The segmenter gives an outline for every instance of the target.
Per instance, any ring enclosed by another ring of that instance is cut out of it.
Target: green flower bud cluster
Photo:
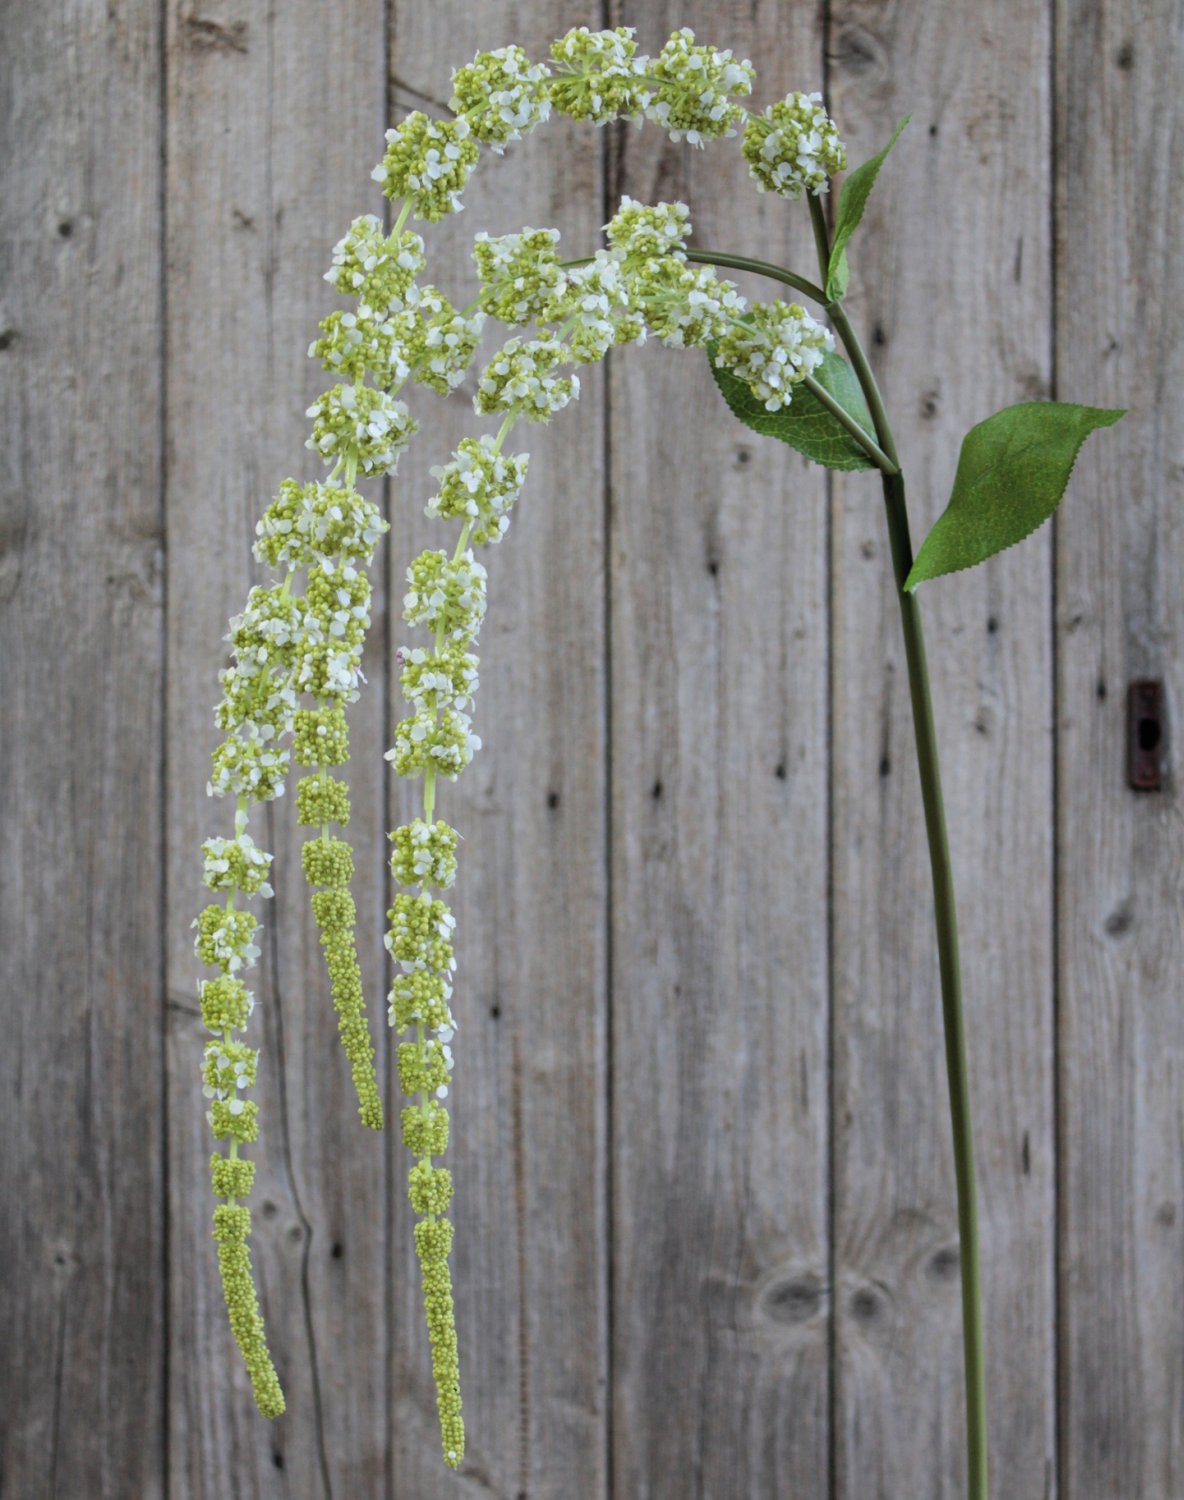
[[[348,842],[340,839],[322,836],[305,842],[302,847],[301,856],[302,869],[309,884],[313,886],[323,886],[341,889],[348,887],[353,878],[354,868],[352,849]]]
[[[208,905],[191,924],[198,932],[195,942],[196,955],[203,964],[220,966],[227,973],[233,974],[245,966],[251,965],[259,956],[260,950],[255,941],[259,925],[251,912],[215,905]]]
[[[715,362],[747,383],[754,394],[770,412],[791,404],[793,385],[800,382],[820,364],[825,352],[834,348],[833,336],[798,305],[777,301],[770,304],[757,304],[752,307],[749,321],[733,323],[716,344]]]
[[[510,512],[525,481],[529,460],[529,454],[508,455],[500,452],[492,435],[484,434],[478,439],[462,438],[449,464],[433,466],[429,472],[439,485],[437,494],[428,501],[425,513],[432,518],[457,518],[469,525],[469,540],[476,545],[498,542],[508,529]]]
[[[414,970],[396,976],[389,997],[389,1022],[401,1033],[406,1027],[419,1022],[432,1029],[454,1025],[449,1007],[453,988],[445,975]]]
[[[301,859],[310,882],[321,876],[336,876],[335,882],[314,892],[311,903],[325,957],[341,1041],[350,1064],[362,1123],[375,1130],[383,1128],[383,1112],[374,1063],[374,1053],[366,1020],[363,989],[355,944],[356,906],[347,885],[352,871],[352,857],[347,848],[335,848],[336,841],[325,841],[328,852]]]
[[[209,1099],[229,1099],[232,1105],[231,1114],[241,1114],[243,1102],[236,1097],[234,1091],[254,1086],[256,1081],[258,1052],[244,1043],[233,1040],[214,1040],[206,1043],[203,1074],[204,1080],[203,1093]]]
[[[456,853],[459,840],[458,832],[442,819],[430,824],[417,817],[411,824],[398,827],[389,836],[395,847],[390,862],[393,876],[400,885],[429,884],[441,889],[450,888],[454,883],[457,867]]]
[[[455,920],[444,901],[430,897],[426,892],[412,894],[403,892],[397,895],[388,916],[392,924],[387,936],[387,949],[406,972],[423,969],[438,973],[451,972],[455,967],[451,937],[455,927]]]
[[[452,1224],[447,1220],[428,1217],[416,1224],[414,1233],[416,1250],[420,1263],[443,1450],[446,1463],[455,1469],[463,1460],[465,1439],[462,1418],[455,1316],[448,1259],[452,1242]]]
[[[237,895],[272,895],[267,879],[273,856],[257,847],[247,830],[247,795],[239,794],[234,839],[212,837],[203,842],[205,885],[226,893],[225,905],[208,905],[192,923],[198,929],[195,945],[198,961],[220,969],[219,977],[199,982],[201,1021],[211,1035],[203,1051],[202,1091],[209,1104],[206,1119],[214,1141],[229,1141],[228,1153],[214,1152],[210,1160],[214,1197],[225,1200],[214,1208],[214,1237],[218,1244],[219,1267],[231,1325],[261,1411],[270,1418],[284,1411],[284,1397],[268,1350],[253,1283],[247,1242],[251,1222],[249,1209],[236,1202],[250,1193],[254,1178],[254,1163],[239,1157],[239,1148],[257,1140],[259,1127],[258,1104],[242,1095],[257,1083],[258,1051],[235,1037],[253,1011],[254,999],[237,973],[259,959],[258,924],[252,912],[234,907]],[[237,650],[246,654],[255,638],[241,616],[232,626]],[[258,618],[273,618],[265,608]]]
[[[396,472],[399,458],[419,427],[404,404],[380,389],[365,385],[339,384],[320,396],[307,410],[306,415],[314,419],[313,431],[305,446],[319,453],[326,461],[353,458],[364,474],[376,475]]]
[[[373,375],[378,386],[401,384],[411,373],[399,337],[398,315],[389,311],[377,311],[370,304],[361,303],[355,311],[335,310],[320,322],[322,337],[309,344],[308,357],[319,359],[326,371],[358,382],[367,374]]]
[[[519,232],[492,238],[484,230],[475,237],[472,254],[483,289],[482,305],[491,316],[510,325],[526,324],[539,317],[563,279],[557,248],[560,237],[559,230],[525,228]]]
[[[347,722],[344,711],[338,704],[325,707],[298,710],[294,718],[292,757],[299,764],[304,766],[323,765],[343,765],[349,759],[349,742]]]
[[[654,95],[647,76],[648,59],[637,55],[633,27],[624,27],[596,32],[580,25],[551,45],[550,54],[557,66],[549,87],[551,103],[559,113],[600,126],[622,117],[639,122]]]
[[[220,1274],[231,1327],[250,1377],[255,1398],[261,1413],[268,1418],[278,1417],[285,1411],[285,1399],[267,1348],[263,1322],[259,1309],[252,1278],[250,1253],[247,1244],[251,1224],[250,1211],[244,1206],[222,1205],[215,1209],[214,1228]]]
[[[461,208],[459,198],[478,159],[479,149],[468,119],[464,116],[454,121],[434,120],[421,110],[408,115],[399,126],[386,131],[387,148],[382,162],[373,169],[372,177],[381,184],[388,199],[407,198],[416,217],[434,222]]]
[[[443,1155],[447,1148],[449,1139],[449,1116],[446,1109],[433,1099],[427,1102],[426,1110],[418,1105],[407,1105],[400,1114],[404,1146],[418,1157]]]
[[[208,888],[216,890],[240,890],[246,894],[258,893],[266,897],[273,896],[273,890],[267,880],[273,856],[259,848],[249,834],[243,833],[232,839],[211,836],[202,843],[202,850],[205,857],[204,882]]]
[[[322,826],[330,822],[346,827],[350,819],[350,804],[348,787],[345,782],[325,772],[301,778],[296,787],[297,824],[301,826]]]
[[[220,1034],[229,1029],[242,1029],[254,1008],[254,997],[242,980],[224,974],[217,979],[200,981],[199,996],[202,1024],[208,1030]]]
[[[326,557],[370,564],[377,543],[389,527],[376,506],[351,488],[313,483],[302,485],[291,478],[282,482],[279,494],[256,525],[255,557],[273,567],[301,568]]]
[[[546,84],[551,72],[545,65],[532,63],[522,47],[511,45],[496,50],[478,53],[471,64],[452,70],[452,93],[450,108],[467,119],[474,139],[488,145],[500,156],[507,145],[549,118],[551,104]]]
[[[565,347],[557,338],[545,337],[530,340],[514,337],[507,341],[485,368],[480,377],[474,407],[480,413],[503,411],[525,416],[528,420],[545,422],[579,395],[579,376],[560,377],[553,373],[566,359]]]
[[[707,141],[737,134],[735,128],[746,112],[732,97],[750,94],[756,73],[750,61],[737,61],[730,50],[719,50],[706,46],[696,46],[693,30],[684,27],[674,33],[647,70],[647,77],[655,87],[655,96],[645,109],[646,117],[664,127],[676,143],[685,138],[690,145],[702,147]]]
[[[347,234],[333,249],[331,267],[324,277],[343,294],[375,307],[386,308],[403,301],[415,278],[425,265],[424,242],[419,235],[407,229],[388,237],[380,219],[372,214],[354,219]]]
[[[816,196],[828,192],[828,179],[846,167],[846,151],[836,126],[823,107],[821,94],[796,92],[767,108],[762,114],[748,115],[741,152],[749,165],[749,174],[761,192],[772,191],[796,200],[803,190]]]

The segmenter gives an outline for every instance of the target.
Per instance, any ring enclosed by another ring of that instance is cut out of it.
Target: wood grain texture
[[[330,382],[305,351],[337,294],[322,280],[334,243],[365,204],[384,115],[384,30],[381,9],[363,0],[329,7],[301,0],[268,10],[247,5],[172,9],[168,37],[169,741],[171,745],[168,811],[171,1155],[171,1496],[341,1496],[382,1493],[387,1447],[384,1179],[387,1141],[360,1126],[300,865],[293,791],[252,820],[259,843],[276,853],[276,901],[263,904],[264,937],[252,1041],[260,1046],[260,1131],[252,1243],[269,1337],[289,1406],[285,1417],[270,1425],[257,1414],[228,1328],[209,1230],[208,1138],[199,1084],[202,1031],[195,1010],[189,915],[204,905],[198,842],[232,827],[233,806],[204,797],[227,618],[241,609],[257,570],[249,553],[255,523],[284,477],[322,478],[323,465],[304,449],[309,401]],[[359,849],[354,889],[372,1035],[383,1044],[383,684],[384,598],[380,571],[362,700],[350,710],[352,827]]]
[[[517,424],[505,447],[531,453],[528,477],[505,542],[480,552],[489,573],[489,611],[479,644],[481,679],[474,720],[485,746],[456,784],[441,783],[437,808],[463,835],[452,907],[457,919],[455,1086],[449,1100],[454,1136],[447,1156],[456,1182],[454,1273],[468,1451],[456,1477],[443,1470],[406,1179],[410,1161],[396,1140],[392,1171],[393,1473],[395,1496],[600,1496],[604,1491],[606,1436],[605,1076],[606,946],[603,446],[605,417],[602,371],[581,370],[581,398],[547,425]],[[599,137],[558,117],[498,158],[486,153],[465,194],[465,212],[424,228],[432,280],[463,306],[478,290],[470,251],[474,234],[556,226],[573,257],[597,244],[602,197]],[[559,0],[486,7],[449,3],[396,5],[393,17],[393,120],[416,106],[443,112],[450,94],[450,72],[481,50],[516,42],[537,58],[576,20]],[[402,599],[405,568],[423,547],[454,546],[456,527],[422,517],[434,487],[429,466],[446,462],[460,437],[498,430],[495,418],[475,415],[471,402],[479,367],[514,330],[489,322],[479,363],[447,404],[428,390],[414,394],[422,429],[394,484],[391,597]],[[408,820],[421,804],[422,787],[393,777],[390,827]],[[392,645],[420,636],[395,618]],[[392,719],[405,708],[393,673]]]
[[[1067,3],[1058,8],[1057,149],[1057,384],[1061,397],[1130,408],[1121,424],[1084,450],[1058,524],[1057,557],[1061,1178],[1062,1483],[1071,1500],[1168,1499],[1184,1492],[1184,1016],[1180,1003],[1184,950],[1180,721],[1184,708],[1184,633],[1180,593],[1184,548],[1180,516],[1183,261],[1179,231],[1184,201],[1176,163],[1180,133],[1179,75],[1184,64],[1184,12],[1177,0],[1136,5]],[[1137,677],[1162,679],[1174,741],[1164,790],[1137,794],[1125,783],[1126,690]]]
[[[879,487],[873,476],[837,478],[834,544],[834,686],[835,1176],[837,1497],[964,1495],[964,1412],[956,1207],[929,875],[904,659]],[[873,5],[835,0],[829,41],[831,102],[855,165],[880,149],[903,114],[913,119],[885,165],[853,252],[851,309],[881,380],[907,477],[916,544],[946,504],[963,432],[999,407],[1049,394],[1049,18],[1030,4]],[[1051,1493],[1054,1460],[1051,689],[1050,535],[1047,531],[983,567],[921,589],[960,912],[983,1253],[992,1494],[1037,1500]]]
[[[162,554],[160,527],[160,86],[157,6],[140,3],[103,7],[54,1],[31,10],[10,6],[0,11],[0,126],[5,144],[0,174],[0,423],[6,450],[0,489],[0,844],[0,987],[5,998],[0,1166],[1,1215],[0,1493],[10,1496],[138,1495],[162,1495],[164,1303],[162,1189],[159,799]]]
[[[613,1493],[636,1498],[826,1494],[829,1440],[827,1186],[827,640],[825,479],[789,449],[754,437],[722,405],[704,356],[653,345],[611,355],[611,514],[613,850]],[[610,210],[623,192],[647,202],[680,199],[691,205],[694,244],[802,264],[811,247],[808,217],[750,185],[736,139],[693,152],[653,129],[623,130]],[[800,7],[685,4],[614,7],[614,21],[637,25],[639,49],[654,54],[678,24],[759,64],[759,104],[819,81],[822,35]],[[745,292],[769,301],[774,288],[746,278]]]

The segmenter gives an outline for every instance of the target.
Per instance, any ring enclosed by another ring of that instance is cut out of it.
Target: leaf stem
[[[907,661],[919,772],[932,875],[959,1224],[964,1364],[967,1420],[967,1493],[970,1500],[987,1500],[987,1419],[979,1237],[973,1137],[954,883],[942,793],[936,731],[918,599],[903,588],[913,562],[903,474],[898,471],[882,474],[887,523]],[[888,456],[898,464],[896,448],[879,389],[863,349],[839,300],[828,309],[862,387],[879,441]],[[825,220],[817,196],[810,195],[810,207],[824,280],[828,255]]]
[[[806,374],[802,382],[815,398],[851,435],[857,443],[885,476],[899,475],[899,466],[847,411],[812,375]]]

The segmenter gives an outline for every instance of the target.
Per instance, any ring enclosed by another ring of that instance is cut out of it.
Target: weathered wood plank
[[[59,3],[0,12],[0,125],[5,143],[0,182],[0,419],[7,443],[0,502],[0,759],[5,783],[0,815],[0,985],[6,1001],[0,1160],[0,1249],[5,1301],[0,1377],[0,1489],[6,1496],[161,1495],[163,1479],[163,1312],[159,842],[162,648],[160,498],[160,99],[158,6],[141,2],[100,8]]]
[[[605,1024],[606,978],[604,557],[602,455],[605,417],[601,371],[582,371],[582,399],[546,427],[518,426],[506,448],[531,453],[530,474],[505,543],[481,553],[489,572],[489,611],[480,641],[481,679],[474,720],[485,745],[463,778],[441,785],[438,808],[463,836],[452,906],[457,918],[457,1067],[448,1158],[456,1180],[454,1275],[469,1456],[455,1479],[442,1468],[406,1177],[410,1161],[395,1139],[391,1183],[394,1338],[392,1432],[395,1495],[483,1494],[600,1496],[605,1476]],[[558,227],[573,256],[596,242],[602,198],[599,138],[556,118],[499,158],[486,156],[465,193],[465,212],[425,229],[431,280],[462,304],[477,291],[470,250],[476,232],[507,233],[529,225]],[[415,107],[445,111],[452,71],[480,50],[517,42],[537,59],[577,19],[560,0],[532,0],[507,9],[448,3],[396,5],[392,18],[394,119]],[[471,410],[476,371],[447,404],[426,390],[411,397],[423,427],[394,484],[391,597],[402,599],[404,569],[418,551],[455,533],[421,514],[434,486],[428,467],[446,461],[457,440],[498,426]],[[392,777],[390,826],[407,820],[421,803],[421,787]],[[484,341],[488,357],[511,331],[489,323]],[[405,705],[392,675],[392,723]],[[416,635],[396,617],[393,645]]]
[[[654,345],[613,354],[611,476],[613,968],[613,1381],[615,1494],[634,1497],[826,1495],[829,1447],[827,1165],[827,635],[825,478],[787,448],[756,438],[723,407],[702,353],[683,354]],[[734,139],[695,152],[650,126],[623,132],[610,212],[623,192],[645,201],[680,199],[691,205],[694,244],[809,266],[811,235],[806,211],[757,194]],[[637,24],[639,48],[653,55],[678,25],[757,64],[754,108],[819,81],[822,36],[808,7],[684,4],[613,7],[620,21]],[[746,294],[772,301],[777,288],[745,277]]]
[[[218,737],[210,719],[227,618],[241,608],[257,570],[249,554],[255,521],[284,477],[320,478],[322,466],[304,451],[306,405],[329,381],[304,353],[336,295],[322,279],[334,243],[364,202],[384,104],[384,30],[380,8],[362,1],[328,7],[303,0],[267,11],[240,5],[172,10],[169,33],[169,646],[168,955],[172,1018],[169,1053],[172,1306],[171,1493],[176,1497],[378,1494],[386,1480],[387,1328],[385,1314],[384,1139],[361,1128],[302,877],[292,789],[252,831],[276,856],[276,901],[264,906],[265,938],[253,1031],[262,1053],[253,1244],[268,1330],[288,1402],[288,1415],[271,1425],[257,1414],[228,1329],[209,1230],[208,1138],[198,1076],[203,1033],[193,1010],[195,968],[187,922],[203,903],[198,844],[209,833],[230,831],[233,808],[205,797],[208,756]],[[383,588],[379,568],[366,691],[351,711],[353,830],[357,834],[359,938],[374,1036],[383,1042]]]
[[[957,1228],[930,884],[904,660],[878,483],[871,475],[836,482],[834,566],[834,701],[835,1205],[838,1497],[962,1496],[966,1484]],[[852,308],[881,378],[908,478],[916,544],[945,505],[963,432],[996,408],[1048,394],[1050,333],[1048,258],[1048,19],[1044,6],[876,5],[839,1],[831,7],[831,104],[856,164],[880,148],[902,114],[913,120],[887,164],[852,255]],[[1042,534],[983,568],[924,588],[922,593],[960,909],[984,1264],[992,1494],[1048,1495],[1054,1458],[1051,693],[1049,535]]]
[[[1057,382],[1062,398],[1130,408],[1125,420],[1085,448],[1058,523],[1059,1050],[1061,1115],[1063,1488],[1075,1500],[1164,1499],[1184,1493],[1184,1080],[1184,1027],[1179,978],[1184,962],[1180,755],[1173,747],[1165,790],[1139,794],[1126,785],[1126,691],[1134,678],[1162,679],[1177,743],[1184,695],[1183,534],[1180,524],[1183,251],[1178,233],[1184,204],[1175,148],[1182,130],[1178,81],[1184,62],[1184,12],[1175,0],[1137,6],[1073,2],[1057,8]]]

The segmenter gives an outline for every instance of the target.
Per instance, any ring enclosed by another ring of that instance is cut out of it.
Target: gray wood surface
[[[0,1143],[0,1490],[6,1498],[163,1494],[165,1318],[162,1071],[161,726],[163,553],[161,527],[161,296],[159,26],[157,6],[138,2],[112,17],[84,7],[61,36],[59,7],[0,7],[0,136],[5,142],[0,190],[0,426],[5,438],[0,524],[0,983],[5,1002]]]
[[[654,344],[613,355],[611,480],[613,967],[613,1493],[627,1496],[825,1494],[829,1459],[827,968],[827,537],[825,477],[793,453],[757,440],[722,408],[704,359]],[[724,147],[688,153],[654,131],[626,134],[613,180],[614,196],[688,201],[697,245],[731,247],[740,220],[751,252],[800,265],[812,247],[808,220],[753,192],[742,160]],[[680,20],[764,62],[764,89],[777,98],[792,87],[796,58],[820,56],[822,37],[808,13],[776,5],[685,4],[647,8],[638,46],[655,52]],[[754,278],[745,291],[769,295]]]
[[[416,795],[381,760],[403,706],[391,661],[407,562],[446,531],[423,517],[432,466],[489,420],[417,390],[421,433],[392,483],[363,697],[350,714],[361,958],[392,1128],[381,1139],[359,1127],[304,885],[291,797],[251,831],[278,856],[252,1033],[262,1048],[253,1251],[288,1414],[272,1425],[257,1416],[227,1327],[213,1252],[191,917],[204,905],[199,840],[230,829],[231,808],[204,796],[224,631],[255,577],[253,523],[285,476],[314,477],[303,410],[325,381],[304,351],[335,295],[320,277],[351,218],[383,206],[370,175],[388,122],[447,103],[450,67],[513,39],[537,57],[571,24],[630,24],[651,53],[681,23],[758,64],[755,105],[825,84],[856,164],[911,111],[853,251],[851,309],[881,377],[907,470],[917,542],[945,503],[962,432],[1001,405],[1049,396],[1132,408],[1085,449],[1055,529],[922,595],[961,904],[987,1305],[993,1495],[1010,1500],[1176,1500],[1184,1490],[1184,1155],[1180,788],[1136,795],[1125,783],[1125,687],[1141,675],[1166,680],[1169,712],[1184,699],[1179,482],[1181,0],[936,5],[612,0],[582,15],[558,0],[496,6],[373,0],[47,3],[0,13],[0,411],[9,446],[0,507],[0,963],[8,1016],[0,1098],[0,1498],[291,1500],[444,1496],[891,1500],[961,1495],[963,1428],[956,1226],[930,899],[899,632],[876,479],[827,476],[729,418],[700,356],[630,347],[584,375],[579,405],[510,439],[532,466],[508,539],[485,554],[491,585],[475,726],[486,747],[439,808],[459,828],[455,1267],[469,1458],[457,1477],[442,1469],[385,1021],[386,831],[415,811]],[[756,195],[733,143],[697,153],[658,134],[554,122],[476,176],[462,215],[431,229],[431,278],[458,303],[472,296],[471,236],[554,224],[569,254],[587,253],[621,194],[689,201],[698,242],[814,269],[806,210]]]
[[[1184,537],[1180,519],[1182,342],[1180,304],[1184,262],[1179,235],[1184,199],[1172,159],[1180,128],[1177,79],[1184,60],[1184,9],[1179,5],[1071,4],[1061,9],[1058,32],[1058,225],[1056,374],[1059,395],[1130,408],[1112,442],[1084,452],[1073,483],[1089,503],[1067,506],[1057,523],[1059,1076],[1061,1163],[1060,1308],[1063,1483],[1072,1500],[1108,1500],[1127,1495],[1173,1496],[1184,1492],[1184,1075],[1182,806],[1178,773],[1161,792],[1134,794],[1125,783],[1126,684],[1139,677],[1163,680],[1175,722],[1177,768],[1184,700],[1184,624],[1181,613]],[[1101,192],[1106,212],[1089,211]]]
[[[837,475],[833,585],[834,881],[836,1496],[959,1496],[965,1493],[958,1238],[930,883],[905,666],[877,478]],[[963,432],[1002,406],[1047,396],[1050,360],[1048,15],[1021,2],[987,8],[956,0],[939,8],[832,6],[830,92],[856,162],[878,150],[902,115],[913,117],[865,219],[852,307],[885,393],[907,477],[916,545],[946,504]],[[998,1496],[1044,1496],[1054,1459],[1052,993],[1051,606],[1049,532],[979,568],[921,590],[960,911],[983,1254],[992,1485]]]

